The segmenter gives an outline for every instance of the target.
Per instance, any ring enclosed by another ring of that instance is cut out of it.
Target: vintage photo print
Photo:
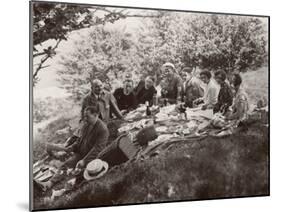
[[[180,11],[159,9],[51,2],[31,1],[30,6],[30,202],[30,210],[61,209],[181,201],[260,196],[269,196],[269,17],[260,15],[229,14],[209,12]]]

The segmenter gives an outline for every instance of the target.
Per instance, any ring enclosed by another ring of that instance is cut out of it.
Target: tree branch
[[[51,65],[45,65],[47,66],[42,66],[41,69],[43,69],[49,67]]]
[[[96,9],[98,9],[98,10],[106,12],[106,13],[119,15],[121,17],[125,17],[123,18],[130,17],[145,18],[158,18],[162,16],[160,15],[147,15],[135,14],[131,14],[131,15],[127,13],[127,14],[122,13],[127,10],[125,9],[124,9],[118,12],[112,11],[105,8],[100,7]]]
[[[148,14],[147,15],[135,14],[129,14],[126,9],[123,9],[118,11],[114,10],[110,10],[104,7],[92,7],[93,11],[89,12],[89,16],[91,20],[87,18],[81,22],[77,25],[70,25],[71,29],[67,31],[61,30],[63,29],[58,28],[60,33],[58,35],[52,31],[56,26],[57,17],[50,20],[48,19],[44,19],[45,25],[41,28],[33,32],[34,40],[34,46],[41,45],[44,41],[49,39],[53,39],[57,40],[56,46],[52,47],[47,48],[49,49],[44,49],[43,52],[37,52],[33,54],[33,58],[40,56],[42,56],[40,62],[36,68],[33,74],[33,78],[34,82],[38,81],[37,75],[41,69],[48,67],[42,65],[50,58],[57,53],[55,51],[62,39],[67,40],[68,31],[73,31],[78,30],[84,28],[88,28],[94,25],[105,24],[103,23],[110,22],[112,23],[118,20],[131,17],[140,18],[157,18],[161,17],[161,14],[156,15],[152,15]],[[94,15],[97,11],[102,11],[106,13],[104,17],[100,19],[96,23],[92,22]],[[46,34],[46,33],[50,36],[42,36]],[[64,12],[70,12],[68,9]]]
[[[46,55],[42,58],[41,58],[40,62],[35,71],[33,74],[33,80],[36,81],[37,77],[38,74],[40,70],[49,66],[50,65],[44,66],[43,65],[44,63],[55,54],[55,49],[58,47],[59,43],[63,40],[59,39],[56,43],[56,45],[48,51],[44,52],[44,54],[41,53],[40,54],[40,55],[44,55],[45,54]],[[37,52],[37,56],[40,56],[38,55],[39,53],[38,54]]]
[[[45,52],[41,52],[39,53],[33,54],[33,58],[37,57],[38,56],[45,55],[47,53]]]

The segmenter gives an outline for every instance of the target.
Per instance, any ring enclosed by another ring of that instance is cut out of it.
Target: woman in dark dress
[[[141,80],[135,89],[135,92],[138,106],[140,104],[145,104],[146,101],[148,101],[150,106],[153,104],[153,96],[156,95],[157,92],[154,86],[154,78],[150,76],[147,76],[145,80]]]

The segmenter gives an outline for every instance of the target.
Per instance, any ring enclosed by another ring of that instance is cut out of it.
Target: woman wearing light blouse
[[[232,107],[232,111],[228,114],[226,115],[226,119],[228,120],[232,120],[245,121],[248,117],[249,108],[248,97],[241,85],[242,81],[242,79],[240,75],[238,74],[234,74],[231,83],[234,89],[234,98]]]

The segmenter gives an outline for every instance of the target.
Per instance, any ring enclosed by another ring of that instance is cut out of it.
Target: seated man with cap
[[[153,96],[156,95],[157,92],[154,86],[154,79],[152,76],[148,76],[144,79],[146,80],[141,80],[135,89],[136,98],[137,100],[137,104],[144,104],[147,102],[149,102],[150,107],[153,103]]]
[[[185,67],[181,72],[180,74],[184,82],[183,82],[181,90],[181,101],[184,102],[184,106],[187,107],[192,108],[193,106],[193,101],[196,99],[203,97],[204,93],[204,89],[201,86],[199,79],[193,76],[192,73],[192,67]]]
[[[182,80],[180,76],[176,73],[175,66],[171,63],[166,63],[161,67],[163,68],[162,81],[160,84],[161,84],[161,96],[166,99],[167,99],[169,103],[176,103],[181,100],[181,95],[180,97],[181,92]]]
[[[113,94],[117,102],[118,108],[121,110],[122,114],[123,114],[130,111],[131,110],[135,109],[137,105],[136,98],[136,97],[133,91],[133,80],[129,78],[125,78],[125,79],[123,82],[123,88],[117,88],[114,92]]]
[[[91,83],[91,91],[83,100],[82,104],[81,117],[81,122],[84,118],[84,110],[89,106],[91,106],[97,103],[98,103],[100,110],[99,118],[103,120],[106,123],[108,123],[110,119],[111,110],[112,112],[117,118],[122,119],[123,117],[116,103],[116,100],[114,96],[109,92],[104,89],[103,88],[103,83],[98,79],[94,79]]]
[[[72,156],[60,167],[60,171],[56,174],[47,182],[39,183],[46,189],[50,188],[54,185],[63,179],[65,177],[60,173],[61,171],[65,172],[69,168],[73,168],[75,167],[77,171],[84,169],[88,163],[97,158],[97,155],[104,149],[108,142],[109,133],[106,125],[103,121],[98,118],[99,112],[99,108],[98,104],[93,104],[92,106],[88,107],[84,111],[84,124],[81,130],[81,136],[78,141],[71,145],[67,147],[65,147],[64,151],[69,152],[73,152],[73,156]]]

